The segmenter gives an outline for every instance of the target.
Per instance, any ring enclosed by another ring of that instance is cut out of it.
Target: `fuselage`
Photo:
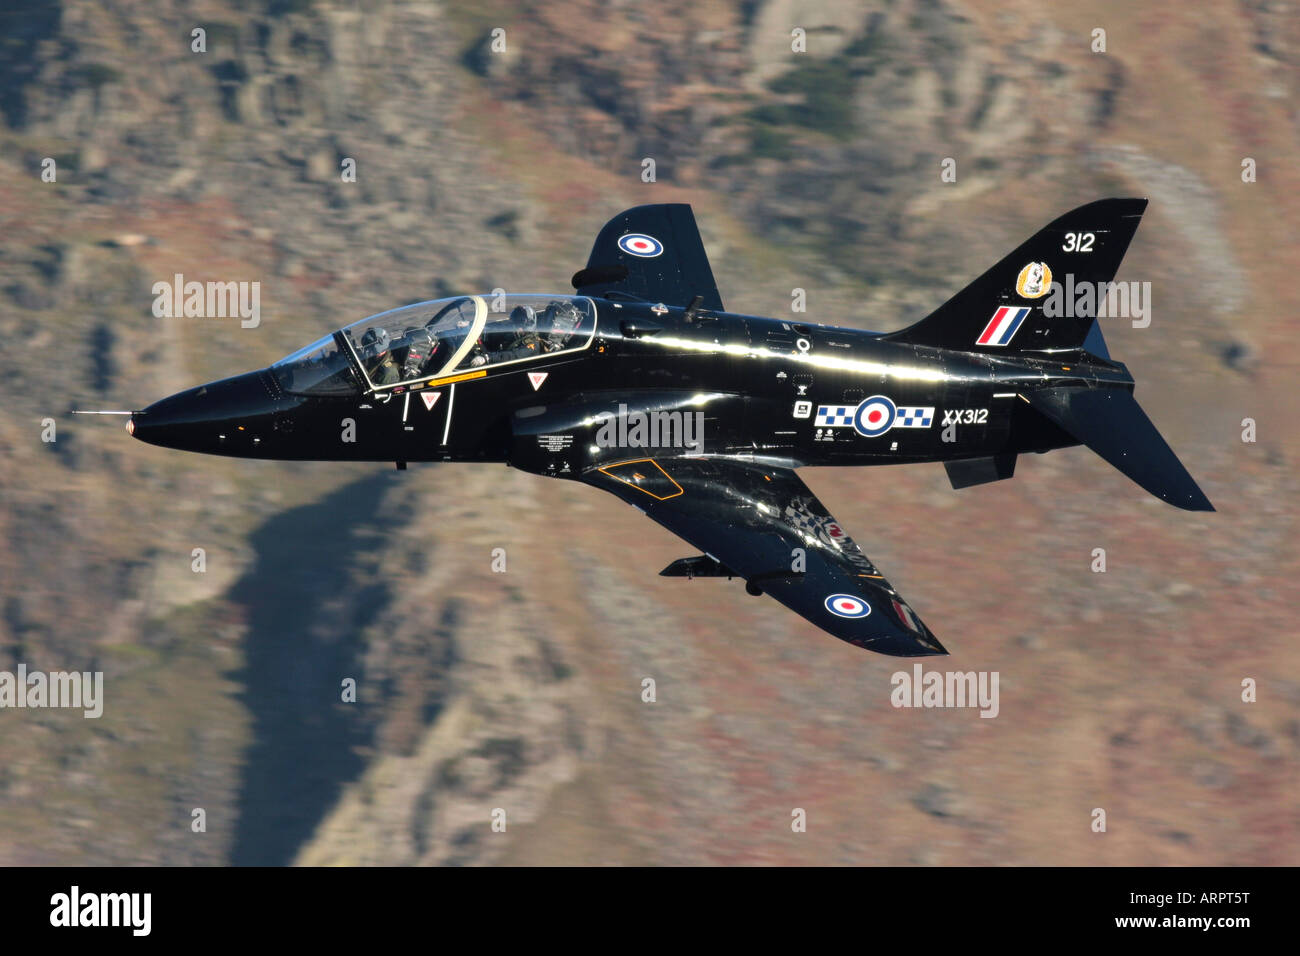
[[[1134,381],[1123,364],[1110,360],[1095,304],[1063,309],[1052,266],[1068,285],[1111,282],[1147,203],[1121,199],[1093,202],[1057,219],[919,321],[887,334],[726,312],[691,210],[683,204],[657,204],[625,210],[601,228],[585,266],[570,279],[576,294],[508,294],[503,290],[406,305],[353,322],[263,369],[179,393],[133,414],[127,428],[140,440],[178,449],[264,459],[503,463],[544,476],[573,479],[616,495],[688,544],[695,553],[668,564],[666,577],[742,577],[750,594],[766,594],[843,641],[899,657],[943,654],[944,647],[793,469],[804,466],[941,462],[954,490],[1013,478],[1018,455],[1083,443],[1154,496],[1185,510],[1212,511],[1213,507],[1133,398]]]
[[[324,394],[297,391],[276,366],[186,390],[134,414],[130,429],[141,440],[186,450],[241,457],[290,460],[497,461],[553,476],[572,477],[585,468],[638,455],[665,458],[677,455],[747,458],[790,466],[853,465],[954,460],[1075,445],[1073,438],[1033,414],[1020,395],[1047,386],[1105,384],[1131,387],[1132,379],[1119,363],[1062,361],[953,351],[892,342],[877,333],[774,318],[686,310],[634,300],[582,299],[593,325],[565,351],[447,369],[431,377],[380,386],[364,373],[350,337],[334,334],[355,369],[355,385]]]

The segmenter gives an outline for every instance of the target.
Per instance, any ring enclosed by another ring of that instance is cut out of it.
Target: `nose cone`
[[[132,415],[127,427],[129,433],[141,441],[168,448],[216,454],[249,456],[258,454],[260,445],[269,436],[276,400],[260,371],[237,376],[187,390],[163,399]]]

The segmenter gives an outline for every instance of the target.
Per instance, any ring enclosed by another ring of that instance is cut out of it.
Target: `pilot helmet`
[[[534,331],[537,327],[537,315],[535,310],[531,306],[525,305],[517,305],[511,312],[509,317],[512,323],[517,327],[526,331]]]
[[[363,334],[361,341],[362,348],[372,356],[381,356],[387,352],[390,344],[390,337],[385,329],[372,327]]]

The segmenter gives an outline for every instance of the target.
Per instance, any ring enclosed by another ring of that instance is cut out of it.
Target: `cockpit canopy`
[[[394,387],[480,367],[491,368],[587,348],[595,332],[595,308],[589,298],[517,294],[502,294],[441,299],[410,305],[365,318],[294,353],[270,367],[284,391],[317,395],[348,395]]]

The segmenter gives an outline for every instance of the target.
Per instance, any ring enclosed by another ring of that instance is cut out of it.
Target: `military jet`
[[[574,480],[612,492],[697,549],[659,572],[666,576],[742,578],[750,595],[766,593],[832,635],[857,646],[897,657],[947,654],[934,635],[796,474],[798,467],[943,462],[954,489],[1011,478],[1018,455],[1084,444],[1151,494],[1180,509],[1212,511],[1212,506],[1133,398],[1134,380],[1124,365],[1110,358],[1096,317],[1046,307],[1058,276],[1082,283],[1110,284],[1145,210],[1147,200],[1116,198],[1085,204],[1050,223],[923,320],[890,334],[732,313],[724,308],[691,207],[681,204],[646,205],[623,211],[600,230],[586,266],[572,277],[573,294],[480,294],[421,302],[371,316],[329,334],[267,368],[192,388],[132,413],[127,430],[141,441],[181,450],[261,459],[420,462],[499,462],[543,476]]]

